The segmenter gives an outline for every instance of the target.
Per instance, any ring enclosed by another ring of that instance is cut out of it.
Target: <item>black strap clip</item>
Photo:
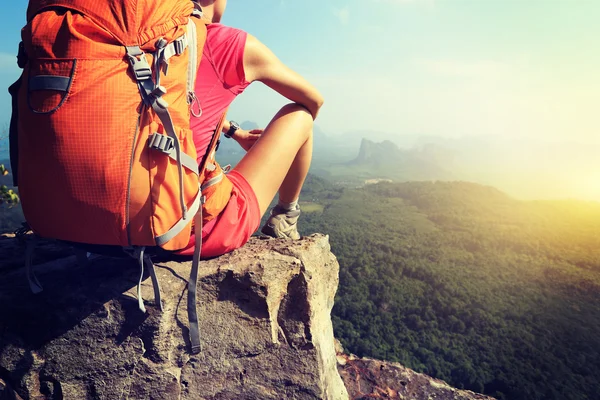
[[[17,63],[19,67],[19,68],[24,69],[28,61],[28,56],[26,52],[25,53],[24,43],[21,41],[19,44],[18,52],[17,57]]]

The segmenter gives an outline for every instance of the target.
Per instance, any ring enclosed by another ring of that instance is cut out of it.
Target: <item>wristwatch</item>
[[[230,127],[228,131],[224,133],[224,136],[227,138],[232,138],[237,130],[240,129],[240,125],[236,122],[232,120],[233,121],[229,121],[230,125]]]

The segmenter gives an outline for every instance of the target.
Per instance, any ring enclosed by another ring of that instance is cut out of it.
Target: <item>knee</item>
[[[303,106],[297,103],[291,103],[282,107],[275,118],[285,117],[292,125],[296,130],[300,131],[305,134],[307,138],[312,135],[314,120],[313,122],[312,114]]]
[[[308,110],[308,109],[301,105],[297,103],[291,103],[286,105],[281,108],[277,115],[278,117],[285,116],[293,116],[293,118],[297,119],[299,123],[304,123],[302,124],[308,125],[312,128],[313,121],[312,114]]]

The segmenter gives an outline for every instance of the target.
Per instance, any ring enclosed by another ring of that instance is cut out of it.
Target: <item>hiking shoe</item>
[[[288,211],[284,210],[278,205],[271,209],[270,216],[266,223],[260,231],[264,234],[276,238],[282,238],[301,239],[297,229],[297,222],[301,212],[299,207],[294,210]]]

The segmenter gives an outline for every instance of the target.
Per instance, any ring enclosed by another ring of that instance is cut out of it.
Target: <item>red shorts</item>
[[[260,208],[254,191],[244,177],[233,169],[226,175],[233,185],[231,197],[225,209],[214,219],[205,225],[202,230],[203,240],[201,254],[201,258],[215,257],[232,251],[244,245],[258,228],[261,220]],[[176,253],[180,255],[193,255],[195,240],[193,231],[188,246]]]

